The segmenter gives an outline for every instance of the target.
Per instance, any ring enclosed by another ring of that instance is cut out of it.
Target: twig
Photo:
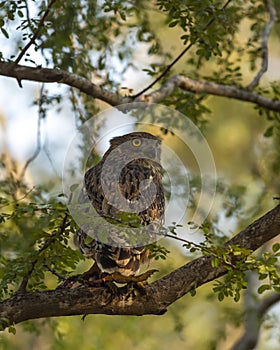
[[[208,248],[201,244],[197,244],[191,241],[189,241],[180,237],[173,235],[167,234],[169,233],[164,233],[163,236],[169,238],[177,240],[182,242],[199,250],[208,254],[213,257],[217,258],[220,261],[225,265],[230,267],[234,269],[236,269],[236,267],[233,263],[228,260],[226,260],[222,257],[216,254],[212,249]]]
[[[43,148],[43,151],[48,159],[52,169],[53,169],[53,171],[57,177],[61,177],[60,176],[56,168],[52,158],[51,153],[48,147],[48,138],[46,134],[46,137]]]
[[[54,275],[58,277],[59,279],[63,280],[67,280],[67,277],[66,277],[58,272],[53,268],[52,268],[46,263],[45,262],[43,266],[48,270]]]
[[[78,123],[79,120],[85,120],[85,117],[81,107],[79,106],[79,102],[75,95],[75,92],[73,88],[71,86],[70,91],[71,95],[71,99],[70,99],[75,116],[75,123],[77,128],[80,128],[80,126]]]
[[[275,303],[280,302],[280,294],[278,293],[273,293],[263,300],[262,301],[258,308],[258,312],[260,317],[263,317],[270,307],[272,307]]]
[[[146,92],[147,91],[151,88],[167,74],[171,69],[185,54],[196,42],[197,42],[198,38],[197,36],[194,41],[191,43],[177,56],[164,70],[154,81],[141,91],[132,97],[134,99],[135,99]],[[204,31],[206,30],[214,23],[215,19],[214,16],[203,28],[202,30]],[[223,10],[230,4],[231,0],[229,0],[223,5],[224,6],[220,9]]]
[[[17,293],[22,293],[26,292],[26,290],[29,279],[31,276],[34,270],[36,264],[38,260],[38,257],[31,262],[31,267],[28,271],[23,278],[21,283],[17,291]]]
[[[269,13],[269,20],[265,28],[263,33],[261,45],[262,49],[262,61],[261,66],[258,72],[251,82],[247,87],[248,89],[252,89],[259,84],[259,82],[264,73],[267,71],[268,67],[268,47],[267,43],[269,38],[270,33],[274,25],[277,20],[277,14],[275,9],[273,5],[270,0],[264,0],[264,3],[266,8]]]
[[[29,190],[21,197],[8,203],[1,206],[0,205],[0,209],[2,209],[7,206],[11,206],[9,205],[14,204],[26,198],[35,188],[35,186],[34,186]]]
[[[54,231],[50,237],[45,243],[38,251],[38,255],[37,256],[31,263],[31,267],[23,278],[23,279],[17,291],[17,293],[22,293],[26,292],[27,285],[30,278],[33,272],[38,261],[38,256],[50,246],[55,240],[58,235],[62,235],[67,225],[68,213],[66,212],[64,217],[59,231]]]
[[[43,102],[43,96],[44,84],[42,84],[40,91],[40,95],[38,105],[39,109],[38,114],[37,133],[37,144],[35,150],[33,154],[26,162],[23,168],[19,178],[22,180],[28,167],[30,164],[32,162],[36,159],[39,154],[41,150],[41,121],[44,116],[41,111]]]
[[[26,9],[26,17],[30,28],[32,28],[32,26],[31,22],[29,9],[28,4],[28,0],[24,0],[25,5]]]
[[[31,46],[31,45],[35,43],[35,41],[38,37],[43,27],[45,19],[49,15],[51,8],[55,2],[57,0],[51,0],[48,5],[44,14],[40,20],[38,26],[37,30],[34,33],[32,37],[25,47],[22,50],[19,55],[14,62],[15,65],[18,64],[27,51]],[[19,83],[20,85],[20,81],[19,79]]]

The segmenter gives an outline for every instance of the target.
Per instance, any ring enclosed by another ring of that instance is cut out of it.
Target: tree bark
[[[100,87],[89,80],[85,78],[63,70],[38,67],[36,68],[22,65],[18,65],[12,62],[0,62],[0,75],[15,78],[18,82],[19,86],[22,87],[21,81],[25,80],[49,83],[59,83],[74,87],[94,98],[99,99],[113,106],[134,102],[139,102],[158,103],[162,101],[172,94],[175,90],[179,88],[185,91],[200,94],[206,94],[220,96],[253,103],[269,110],[280,112],[280,101],[275,99],[271,99],[256,93],[235,86],[218,84],[213,82],[205,81],[199,81],[191,79],[182,75],[177,75],[170,78],[157,90],[145,95],[143,94],[136,98],[131,97],[122,97],[105,89]]]
[[[167,307],[183,296],[191,290],[198,287],[223,275],[228,271],[222,263],[217,267],[213,267],[211,263],[211,256],[203,256],[188,263],[156,281],[146,286],[144,291],[131,290],[126,287],[112,289],[109,285],[104,287],[84,287],[69,289],[60,289],[45,291],[18,293],[0,303],[0,320],[3,328],[9,325],[32,319],[46,317],[75,315],[92,314],[125,315],[144,315],[149,314],[160,315],[166,312]],[[276,236],[280,233],[280,204],[273,209],[254,222],[227,242],[225,246],[237,245],[254,251],[260,247],[265,243]]]
[[[274,293],[262,300],[257,300],[255,295],[251,296],[251,299],[254,299],[252,304],[253,304],[251,308],[246,310],[245,315],[245,328],[244,333],[235,343],[230,350],[251,350],[255,349],[258,343],[262,321],[264,316],[269,309],[271,307],[280,301],[280,294]]]

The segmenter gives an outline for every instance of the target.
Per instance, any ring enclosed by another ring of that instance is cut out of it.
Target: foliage
[[[279,273],[279,269],[280,243],[275,243],[272,247],[272,252],[266,251],[260,256],[252,254],[252,251],[237,245],[224,246],[220,244],[225,242],[226,237],[213,225],[208,221],[200,227],[204,235],[204,241],[200,243],[195,243],[182,238],[177,238],[176,228],[181,227],[175,223],[169,227],[169,231],[175,238],[184,243],[183,246],[191,253],[199,252],[207,256],[211,256],[212,260],[212,266],[217,267],[222,263],[228,271],[225,277],[221,280],[216,281],[214,285],[213,290],[217,295],[219,301],[221,301],[226,297],[233,297],[234,301],[238,302],[241,296],[240,292],[247,287],[247,277],[246,273],[250,271],[257,271],[260,281],[266,280],[267,284],[262,284],[258,289],[258,293],[261,294],[267,290],[273,290],[279,293],[280,280]],[[195,295],[193,290],[191,295]],[[171,235],[165,234],[169,237]]]
[[[255,0],[222,1],[204,0],[199,1],[159,0],[152,2],[144,0],[69,1],[55,0],[43,1],[20,0],[16,1],[0,1],[0,25],[1,43],[0,62],[9,61],[17,63],[61,69],[81,76],[118,95],[140,95],[144,86],[144,77],[152,83],[151,88],[157,88],[173,74],[184,74],[188,77],[242,88],[272,99],[280,99],[280,82],[267,80],[250,85],[263,64],[265,55],[264,36],[270,17],[268,5],[273,5],[279,13],[279,2]],[[200,255],[211,256],[213,268],[223,264],[228,271],[227,275],[215,282],[209,289],[213,299],[213,290],[218,301],[216,309],[225,307],[231,298],[239,305],[248,286],[247,280],[249,271],[257,272],[259,277],[257,291],[262,297],[271,291],[280,292],[279,268],[280,243],[265,247],[261,252],[254,253],[239,246],[223,246],[230,235],[251,222],[271,205],[270,198],[279,196],[279,158],[280,120],[279,113],[259,107],[250,108],[230,101],[214,100],[204,93],[196,94],[177,89],[160,102],[185,114],[209,137],[215,150],[220,173],[217,189],[217,205],[202,226],[194,222],[174,223],[165,228],[163,234],[166,238],[163,244],[149,246],[156,261],[164,272],[169,272],[168,265],[174,251],[176,256],[174,267]],[[43,290],[57,287],[65,278],[78,271],[84,259],[73,247],[72,235],[76,225],[67,208],[64,194],[49,195],[54,182],[42,183],[33,187],[19,174],[17,165],[7,156],[1,158],[0,179],[0,296],[2,301],[20,290]],[[77,128],[105,107],[91,97],[72,88],[59,87],[55,92],[43,86],[37,104],[39,108],[39,119],[47,119],[50,109],[58,106],[58,113],[63,113],[60,108],[69,101],[74,115]],[[195,176],[190,176],[190,195],[188,211],[193,212],[200,185]],[[181,304],[182,308],[174,306],[173,314],[177,331],[183,332],[182,319],[188,306]],[[195,239],[181,238],[180,231],[187,227],[197,228]],[[176,124],[176,120],[166,116],[166,132],[162,129],[163,137],[171,137],[167,131],[169,126],[184,127]],[[217,331],[206,346],[215,348],[224,329]],[[95,149],[89,157],[87,166],[95,163],[101,155]],[[142,340],[135,335],[134,344],[124,342],[124,346],[137,348]],[[80,146],[83,155],[89,150],[85,134]],[[96,124],[93,137],[100,136],[101,125]],[[278,25],[270,40],[276,40],[280,30]],[[57,348],[62,347],[62,336],[57,335]],[[193,289],[190,294],[199,299],[199,290]],[[219,129],[222,125],[229,125],[230,132]],[[240,160],[250,152],[250,156],[243,165]],[[135,324],[126,320],[126,325],[134,330]],[[232,166],[230,175],[224,170],[226,166]],[[11,325],[8,332],[15,333],[15,328]],[[135,83],[133,75],[142,77]],[[112,327],[117,329],[119,321],[115,321]],[[107,328],[107,321],[102,321],[103,328]],[[189,348],[203,344],[198,341]],[[161,334],[153,322],[154,331]],[[218,109],[223,111],[220,121]],[[229,124],[232,118],[237,124]],[[109,344],[104,340],[101,347]],[[98,329],[104,336],[104,330]]]
[[[47,188],[38,186],[30,189],[24,182],[18,180],[15,167],[9,171],[2,159],[1,166],[1,212],[0,217],[2,230],[0,235],[1,245],[1,267],[0,284],[1,300],[12,294],[20,288],[28,288],[28,290],[48,289],[46,275],[49,271],[56,270],[56,276],[66,276],[74,270],[78,262],[81,258],[69,245],[75,225],[68,213],[67,208],[63,202],[62,197],[50,198]],[[62,281],[59,277],[57,281]]]

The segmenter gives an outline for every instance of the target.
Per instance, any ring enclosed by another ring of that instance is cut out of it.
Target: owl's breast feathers
[[[164,195],[162,181],[163,169],[158,163],[151,161],[147,161],[144,159],[138,159],[124,166],[120,174],[119,181],[119,188],[122,196],[129,202],[134,203],[141,200],[143,204],[143,211],[135,212],[141,220],[141,225],[146,225],[159,220],[161,225],[163,223],[164,207]],[[113,218],[114,216],[118,219],[122,208],[117,204],[117,208],[110,202],[114,202],[114,187],[111,179],[113,174],[106,172],[102,172],[103,161],[86,171],[84,185],[89,199],[96,212],[104,217]],[[103,186],[110,194],[110,198],[104,194]],[[116,171],[113,165],[111,169],[112,173]],[[118,197],[116,197],[116,203],[118,203]],[[101,184],[101,175],[103,180]],[[144,195],[140,193],[144,191]]]

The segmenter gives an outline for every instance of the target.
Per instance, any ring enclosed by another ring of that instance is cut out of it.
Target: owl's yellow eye
[[[136,147],[139,147],[142,143],[141,139],[135,138],[137,139],[133,139],[132,141],[132,145]]]

